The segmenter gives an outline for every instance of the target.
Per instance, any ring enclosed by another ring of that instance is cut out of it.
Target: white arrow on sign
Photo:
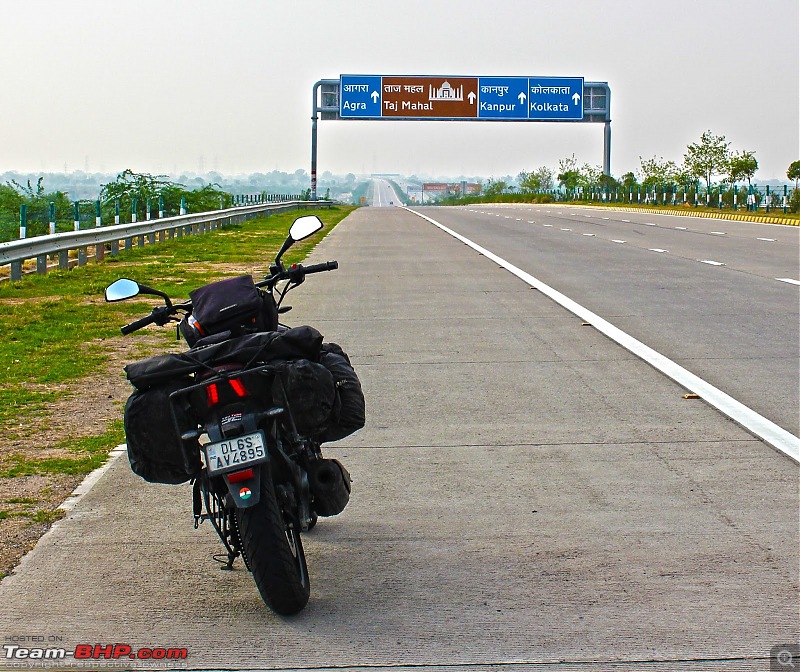
[[[474,92],[470,92],[468,95],[468,97],[470,104],[474,104],[475,98],[476,98],[476,94]]]
[[[572,97],[573,100],[575,105],[576,105],[579,103],[581,96],[576,92]]]
[[[526,97],[525,93],[520,93],[518,97],[520,104],[524,104],[526,99]]]
[[[380,94],[376,91],[374,91],[371,93],[371,97],[373,101],[373,103],[377,103],[378,99],[380,98]]]

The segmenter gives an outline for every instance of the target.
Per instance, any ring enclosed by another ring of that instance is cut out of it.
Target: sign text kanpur
[[[339,117],[347,119],[513,120],[544,121],[582,121],[584,117],[583,90],[584,81],[582,77],[495,77],[427,76],[340,75]]]

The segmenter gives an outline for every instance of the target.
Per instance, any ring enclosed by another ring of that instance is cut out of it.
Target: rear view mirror
[[[302,240],[312,235],[323,228],[323,222],[316,216],[304,216],[299,218],[294,221],[290,229],[289,234],[293,242]]]
[[[105,301],[112,302],[120,301],[137,296],[140,292],[140,286],[136,281],[122,277],[114,282],[105,289]]]

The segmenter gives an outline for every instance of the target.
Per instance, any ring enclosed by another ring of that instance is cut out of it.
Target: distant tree
[[[599,185],[604,188],[608,191],[612,191],[620,186],[620,182],[615,178],[613,176],[602,173],[599,178]]]
[[[628,190],[633,187],[638,186],[638,182],[636,176],[633,172],[628,172],[622,176],[621,182],[621,186]]]
[[[557,178],[560,185],[565,187],[566,189],[573,190],[581,185],[581,173],[577,170],[566,170],[557,174]]]
[[[600,166],[592,166],[586,162],[579,171],[580,176],[580,182],[582,186],[587,187],[596,186],[602,184],[603,171]]]
[[[168,180],[166,175],[159,175],[155,176],[147,173],[136,173],[129,169],[126,169],[116,177],[115,181],[101,186],[100,198],[105,204],[110,203],[119,198],[121,202],[129,204],[134,197],[142,201],[149,199],[157,199],[168,188],[176,186]]]
[[[688,145],[686,154],[684,156],[684,162],[690,171],[692,175],[705,180],[707,189],[710,191],[712,179],[715,175],[724,175],[728,173],[729,155],[729,145],[724,136],[716,136],[708,129],[701,136],[699,143]]]
[[[553,189],[553,171],[549,168],[545,166],[542,166],[534,171],[534,175],[539,179],[540,190],[548,191]]]
[[[758,163],[754,152],[746,151],[738,152],[729,157],[728,172],[731,183],[737,182],[746,178],[749,186],[755,173],[758,169]]]
[[[800,180],[800,159],[791,163],[787,171],[787,178],[795,180],[795,190],[799,189],[798,188],[798,180]]]
[[[655,186],[670,184],[675,181],[675,175],[679,172],[676,164],[672,161],[665,161],[664,158],[658,159],[655,156],[651,159],[643,159],[640,155],[640,167],[637,172],[643,186],[647,188],[651,188]]]
[[[539,177],[534,173],[529,173],[525,171],[521,171],[518,176],[519,188],[522,193],[534,193],[539,191],[541,187],[541,183]]]
[[[495,180],[494,178],[490,178],[483,190],[485,195],[491,197],[498,196],[506,192],[508,187],[506,182],[502,180]]]

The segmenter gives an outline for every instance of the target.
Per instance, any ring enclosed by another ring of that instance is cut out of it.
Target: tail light
[[[220,402],[220,383],[212,383],[206,386],[207,399],[209,408],[216,405]],[[237,397],[241,398],[249,396],[249,392],[241,380],[237,379],[232,379],[227,381],[230,387]]]

